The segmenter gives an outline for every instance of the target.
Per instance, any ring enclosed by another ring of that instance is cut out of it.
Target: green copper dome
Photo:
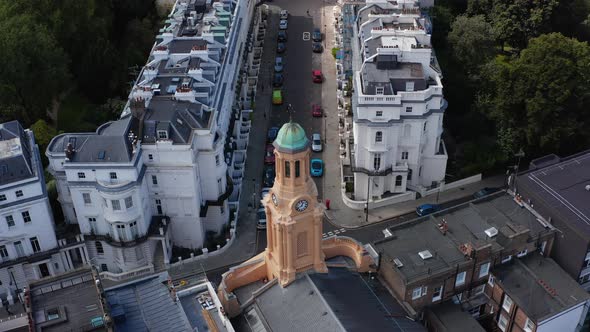
[[[275,148],[282,152],[290,153],[294,153],[302,151],[308,148],[309,140],[306,136],[304,129],[298,124],[293,122],[288,122],[281,127],[275,140],[273,144]]]

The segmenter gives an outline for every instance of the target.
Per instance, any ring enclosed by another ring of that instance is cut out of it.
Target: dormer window
[[[376,94],[379,95],[383,95],[384,93],[384,87],[376,87]]]
[[[414,82],[406,82],[406,91],[410,92],[413,91],[414,91]]]
[[[161,139],[168,139],[168,135],[167,131],[163,130],[160,130],[156,133],[158,133],[158,138]]]

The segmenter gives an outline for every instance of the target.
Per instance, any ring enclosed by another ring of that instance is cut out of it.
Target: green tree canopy
[[[4,15],[0,12],[0,66],[0,108],[11,110],[14,117],[2,120],[18,119],[26,123],[31,123],[34,119],[45,118],[46,111],[52,103],[54,97],[60,93],[69,79],[67,66],[69,61],[63,50],[57,43],[53,36],[44,25],[38,23],[33,16],[25,14],[15,15]],[[1,5],[0,10],[4,9]]]
[[[489,83],[483,87],[478,105],[497,125],[499,144],[509,153],[517,151],[519,147],[523,147],[534,156],[549,153],[571,153],[587,147],[590,143],[590,133],[587,129],[590,124],[590,111],[587,106],[590,101],[590,48],[587,43],[566,37],[558,33],[551,33],[530,40],[528,47],[522,51],[519,57],[509,62],[498,60],[491,62],[482,73]]]
[[[473,17],[463,16],[458,16],[453,23],[450,31],[448,35],[448,39],[452,47],[454,56],[462,63],[466,65],[469,71],[473,73],[479,66],[489,61],[493,56],[495,52],[494,45],[494,39],[492,26],[486,21],[483,15],[471,16]]]

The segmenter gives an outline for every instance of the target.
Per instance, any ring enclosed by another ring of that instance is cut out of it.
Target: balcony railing
[[[171,219],[167,216],[153,216],[150,226],[147,233],[142,236],[138,236],[134,239],[130,240],[118,240],[109,234],[104,235],[100,235],[92,233],[88,235],[85,235],[85,239],[92,240],[104,241],[108,243],[109,245],[117,247],[132,247],[144,242],[151,237],[157,236],[161,236],[162,234],[166,234],[168,225]],[[161,234],[160,229],[163,229]]]

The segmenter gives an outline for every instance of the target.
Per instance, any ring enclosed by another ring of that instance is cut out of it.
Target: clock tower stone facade
[[[265,258],[269,271],[273,278],[277,278],[283,287],[295,280],[297,273],[312,269],[318,272],[327,272],[324,253],[322,249],[322,220],[325,207],[317,202],[317,189],[313,180],[310,175],[310,143],[301,126],[290,121],[282,127],[274,143],[275,149],[275,168],[276,176],[274,185],[269,193],[262,202],[265,207],[267,219],[267,248],[265,252]]]

